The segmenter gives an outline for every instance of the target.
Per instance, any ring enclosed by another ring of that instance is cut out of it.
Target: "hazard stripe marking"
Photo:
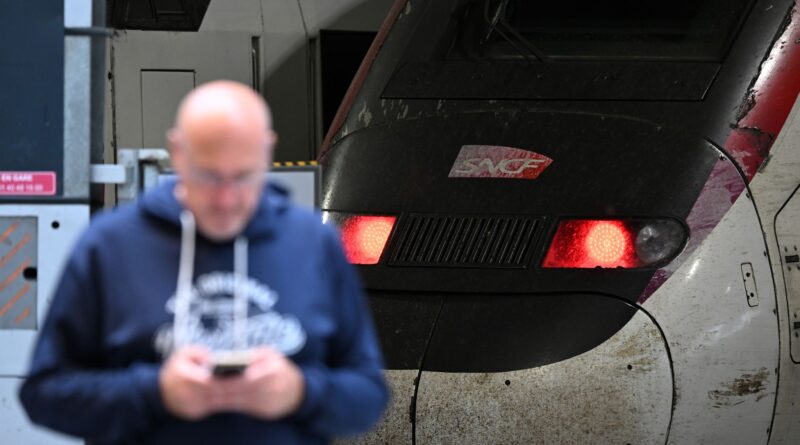
[[[30,288],[30,283],[25,283],[24,287],[13,296],[0,310],[0,317],[4,316],[27,292]]]
[[[31,240],[30,234],[26,234],[19,242],[19,243],[12,248],[7,254],[0,259],[0,269],[23,247]]]
[[[26,307],[21,314],[14,319],[14,324],[19,324],[25,320],[30,314],[30,308]]]
[[[18,228],[19,224],[20,223],[14,223],[6,229],[0,236],[0,243],[4,241]]]
[[[26,259],[23,263],[8,276],[0,285],[0,291],[2,291],[18,277],[22,272],[25,268],[29,266],[31,261],[30,259]]]

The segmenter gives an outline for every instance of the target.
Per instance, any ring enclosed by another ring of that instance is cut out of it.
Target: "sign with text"
[[[55,195],[56,191],[56,176],[55,172],[20,172],[0,171],[0,196],[44,196]]]

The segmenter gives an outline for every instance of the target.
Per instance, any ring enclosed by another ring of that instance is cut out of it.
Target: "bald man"
[[[92,444],[192,444],[215,443],[258,444],[319,444],[336,437],[366,431],[379,417],[389,397],[382,375],[382,359],[360,285],[341,248],[336,233],[314,214],[290,205],[285,191],[265,181],[276,138],[267,106],[259,95],[240,83],[221,81],[200,86],[185,98],[167,138],[177,178],[145,194],[138,202],[95,217],[68,261],[36,345],[30,371],[19,396],[32,421],[83,439]]]

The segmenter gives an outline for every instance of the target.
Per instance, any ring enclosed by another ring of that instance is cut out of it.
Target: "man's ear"
[[[267,165],[263,166],[268,170],[272,166],[272,160],[275,159],[275,146],[278,142],[278,134],[271,130],[268,130],[267,135],[267,142],[266,146],[267,152]]]
[[[276,144],[278,140],[277,133],[271,130],[268,130],[266,138],[266,151],[267,167],[271,166],[274,158],[274,153]]]
[[[167,146],[170,156],[172,167],[177,171],[181,171],[184,163],[184,146],[179,129],[173,128],[168,130],[166,136]]]
[[[272,130],[267,130],[266,141],[267,146],[271,148],[274,148],[278,141],[278,136],[276,132]]]

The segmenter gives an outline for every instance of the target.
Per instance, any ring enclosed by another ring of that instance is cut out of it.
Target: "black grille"
[[[412,214],[402,218],[391,245],[387,264],[407,266],[461,266],[484,267],[523,267],[530,244],[540,225],[538,220],[530,217],[499,216],[444,216]]]

